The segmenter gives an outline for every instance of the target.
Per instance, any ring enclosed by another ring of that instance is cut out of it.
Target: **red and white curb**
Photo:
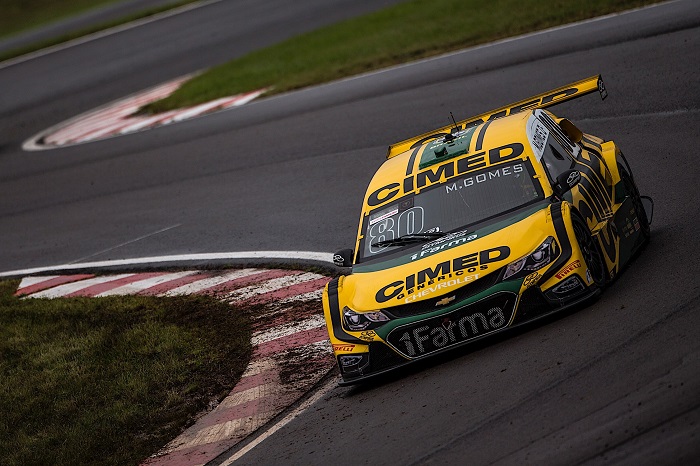
[[[142,464],[150,466],[203,466],[265,424],[301,397],[333,367],[334,362],[322,313],[320,299],[323,287],[331,278],[318,274],[294,270],[247,268],[224,271],[199,271],[132,273],[101,276],[90,274],[58,275],[23,278],[15,295],[27,298],[97,297],[129,294],[163,296],[194,294],[210,295],[227,302],[255,306],[258,311],[253,316],[253,356],[241,379],[228,396],[212,411],[198,419],[196,423]]]
[[[183,121],[217,111],[246,104],[263,94],[268,89],[261,89],[246,93],[228,96],[198,105],[152,115],[136,115],[135,113],[144,105],[167,97],[174,92],[186,81],[193,76],[189,75],[165,83],[111,103],[56,125],[32,137],[23,144],[23,150],[36,151],[72,145],[109,138]]]

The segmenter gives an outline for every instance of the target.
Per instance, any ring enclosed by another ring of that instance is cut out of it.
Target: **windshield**
[[[427,234],[424,239],[429,241],[432,233],[445,233],[469,226],[543,198],[542,189],[534,179],[531,165],[523,160],[512,163],[504,164],[474,172],[425,188],[418,194],[410,194],[393,203],[378,208],[364,218],[363,232],[364,236],[360,244],[361,254],[359,261],[368,260],[407,247],[411,247],[417,241],[391,241],[407,235]]]

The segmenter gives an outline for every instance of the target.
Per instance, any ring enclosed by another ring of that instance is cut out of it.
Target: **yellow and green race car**
[[[364,200],[355,249],[345,249],[333,255],[335,264],[342,267],[352,267],[351,273],[332,280],[324,289],[323,302],[326,324],[344,384],[350,384],[569,307],[598,295],[649,239],[652,199],[640,196],[627,161],[616,144],[582,132],[570,122],[542,109],[598,90],[604,100],[607,94],[600,75],[592,77],[389,146],[387,158],[369,184]]]

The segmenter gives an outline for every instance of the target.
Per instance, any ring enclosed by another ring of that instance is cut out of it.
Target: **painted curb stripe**
[[[254,350],[255,357],[265,356],[282,351],[286,349],[290,349],[312,343],[320,342],[328,339],[328,334],[325,327],[320,327],[299,332],[291,335],[258,345]]]
[[[273,406],[278,399],[277,395],[267,395],[269,396],[255,398],[255,397],[229,408],[217,409],[208,415],[199,422],[202,429],[234,420],[247,418],[253,416],[258,412],[262,406]]]
[[[302,273],[297,271],[285,270],[278,269],[266,270],[263,269],[258,273],[234,279],[212,287],[207,290],[207,294],[215,295],[226,294],[230,293],[234,290],[250,286],[272,279]]]
[[[174,288],[198,281],[203,278],[202,273],[198,271],[163,283],[152,286],[138,293],[140,295],[152,296],[161,295]]]
[[[245,371],[242,376],[242,378],[257,374],[277,368],[278,366],[277,362],[273,358],[260,358],[252,359],[249,363]]]
[[[296,273],[271,279],[262,284],[254,285],[238,289],[228,294],[224,299],[235,301],[246,301],[257,296],[260,301],[265,299],[259,295],[264,295],[297,284],[326,277],[313,273],[300,273]]]
[[[262,372],[261,373],[240,379],[230,394],[234,394],[242,392],[245,392],[250,389],[256,387],[269,383],[275,382],[278,374],[276,370],[272,370],[268,371]]]
[[[245,93],[220,98],[206,103],[153,115],[137,115],[136,111],[144,105],[166,97],[178,89],[192,75],[188,75],[129,96],[77,116],[43,131],[23,144],[24,150],[41,150],[99,140],[184,121],[207,114],[246,104],[265,93],[268,89],[261,89]]]
[[[31,295],[32,298],[54,298],[65,297],[84,289],[103,283],[128,276],[132,274],[121,274],[123,275],[109,276],[100,276],[57,286]]]
[[[126,134],[139,131],[143,129],[147,129],[171,118],[176,115],[177,115],[177,111],[170,111],[163,113],[159,114],[134,122],[122,128],[119,132],[121,134]]]
[[[175,451],[193,447],[197,447],[234,438],[241,439],[248,433],[260,427],[272,418],[278,413],[275,409],[270,411],[258,411],[254,415],[243,418],[231,420],[226,422],[207,427],[198,431],[195,437],[179,446],[175,448]],[[258,398],[261,399],[266,398],[264,395]]]
[[[107,296],[122,295],[137,294],[154,286],[174,281],[180,278],[192,275],[198,273],[195,271],[186,271],[188,272],[166,273],[148,273],[138,274],[142,279],[96,295],[98,297]]]
[[[18,289],[14,295],[17,296],[28,295],[60,285],[85,279],[94,277],[94,274],[80,274],[78,275],[69,275],[45,277],[29,277],[23,278]]]
[[[290,304],[296,302],[310,301],[318,299],[319,301],[322,297],[323,287],[318,289],[310,292],[288,297],[283,299],[279,301],[279,304]]]
[[[109,291],[122,285],[130,283],[139,280],[139,276],[136,274],[129,274],[126,276],[122,276],[120,279],[119,276],[114,276],[112,280],[96,284],[67,295],[64,297],[91,296],[95,296],[100,293]]]
[[[249,299],[253,301],[257,300],[268,301],[286,299],[286,298],[295,297],[320,290],[322,290],[326,283],[330,282],[330,277],[324,277],[313,280],[292,285],[276,290],[261,294],[257,297]]]
[[[221,275],[216,275],[212,277],[202,279],[198,281],[175,288],[168,291],[163,295],[167,296],[171,296],[193,294],[205,294],[212,288],[232,282],[237,279],[246,277],[264,272],[264,270],[248,268],[246,269],[237,270]]]
[[[184,450],[177,451],[173,451],[158,457],[151,457],[141,463],[141,466],[205,466],[210,459],[214,458],[226,450],[225,445],[204,445],[206,446],[195,447]]]
[[[114,104],[110,104],[79,116],[61,124],[59,129],[44,137],[46,142],[55,145],[59,145],[63,141],[79,139],[82,135],[99,128],[105,124],[106,119],[110,118],[125,117],[139,109],[143,105],[152,101],[168,96],[180,86],[184,79],[180,79],[159,87],[148,92],[127,98]],[[53,130],[46,130],[50,132]]]
[[[197,432],[197,436],[176,447],[169,456],[174,456],[181,452],[183,463],[169,461],[161,464],[172,466],[188,465],[196,464],[203,459],[213,459],[212,455],[201,455],[203,449],[220,453],[227,449],[226,445],[231,438],[236,442],[241,441],[248,433],[257,429],[266,423],[277,414],[274,410],[267,412],[260,412],[253,416],[234,420],[212,426]],[[193,456],[188,457],[188,453]]]
[[[258,332],[251,337],[251,342],[254,347],[277,339],[286,337],[290,335],[298,332],[320,327],[325,327],[325,320],[323,315],[314,315],[304,320],[296,322],[294,321],[288,324],[276,326],[265,331]]]

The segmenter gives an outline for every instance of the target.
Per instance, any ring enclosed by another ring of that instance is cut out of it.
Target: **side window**
[[[580,148],[577,144],[573,143],[555,121],[546,113],[539,109],[534,111],[537,119],[542,122],[549,131],[549,133],[542,157],[542,161],[550,177],[550,181],[554,182],[558,175],[569,169],[573,168],[575,164],[575,159],[580,153]]]
[[[542,161],[550,177],[551,183],[557,180],[558,175],[572,168],[575,163],[571,156],[558,142],[558,141],[550,136],[548,140],[543,154]]]

